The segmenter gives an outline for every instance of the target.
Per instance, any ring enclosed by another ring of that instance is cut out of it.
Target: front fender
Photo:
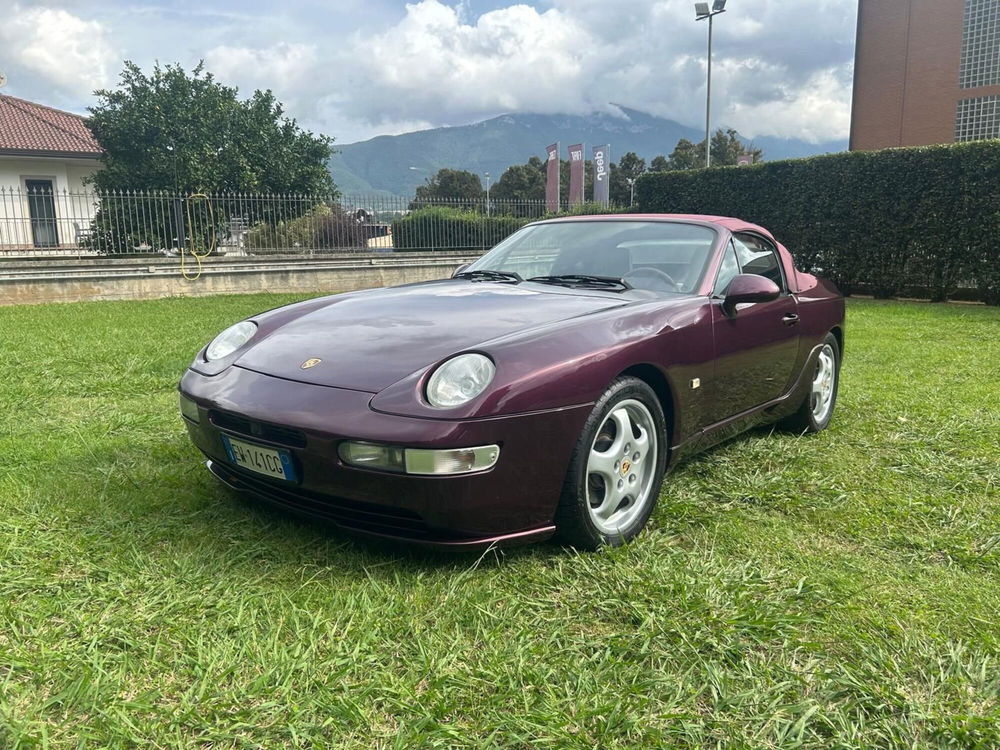
[[[371,401],[371,409],[384,413],[431,419],[486,419],[594,403],[617,375],[638,365],[652,365],[664,376],[674,393],[687,393],[690,378],[710,379],[713,348],[708,298],[692,297],[676,300],[647,302],[566,321],[541,332],[510,335],[474,349],[492,357],[498,368],[493,382],[484,394],[462,407],[443,409],[432,407],[423,395],[426,381],[437,365],[416,372],[378,393]],[[678,407],[689,410],[691,398],[678,399]]]

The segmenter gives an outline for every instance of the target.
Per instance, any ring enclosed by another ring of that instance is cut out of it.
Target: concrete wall
[[[208,260],[197,279],[185,279],[177,260],[152,259],[143,261],[90,261],[73,264],[45,262],[0,265],[0,305],[106,300],[149,299],[176,296],[199,296],[261,292],[285,293],[341,292],[447,278],[460,266],[475,260],[477,255],[440,253],[357,256],[319,261],[305,260],[234,261],[226,259]],[[192,264],[187,264],[189,276],[197,270]]]
[[[86,228],[96,209],[95,205],[79,195],[84,189],[83,179],[95,172],[99,165],[99,161],[85,159],[31,158],[0,156],[0,246],[20,246],[29,247],[33,245],[28,203],[25,188],[25,179],[49,179],[53,181],[56,219],[59,242],[63,245],[75,244],[77,230]]]

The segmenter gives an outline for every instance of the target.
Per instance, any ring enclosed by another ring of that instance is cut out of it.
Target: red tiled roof
[[[7,95],[0,95],[0,154],[13,154],[43,155],[47,152],[62,155],[95,157],[101,155],[101,148],[86,125],[83,117]]]

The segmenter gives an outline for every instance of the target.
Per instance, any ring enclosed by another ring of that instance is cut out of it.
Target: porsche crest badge
[[[302,363],[301,368],[302,370],[310,369],[316,366],[322,362],[322,360],[318,358],[311,358]]]

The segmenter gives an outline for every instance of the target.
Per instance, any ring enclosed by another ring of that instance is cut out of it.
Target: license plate
[[[290,454],[286,451],[268,448],[236,439],[223,434],[222,439],[225,448],[231,462],[236,465],[262,475],[289,481],[296,481],[296,476]]]

